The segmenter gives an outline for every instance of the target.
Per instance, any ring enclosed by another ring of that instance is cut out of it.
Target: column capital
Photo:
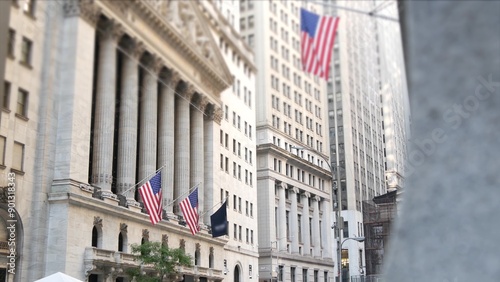
[[[136,38],[129,38],[123,42],[122,46],[126,52],[130,57],[134,59],[139,60],[145,51],[145,47],[143,43],[139,40]]]
[[[163,68],[164,67],[164,63],[162,59],[155,55],[150,55],[145,58],[144,63],[145,67],[152,71],[156,75],[158,75]]]
[[[186,83],[180,88],[179,93],[180,95],[188,101],[191,102],[191,98],[192,98],[196,91],[195,87],[192,84]]]
[[[302,197],[309,198],[311,197],[311,194],[308,192],[303,192],[301,195]]]
[[[167,71],[162,73],[161,78],[166,85],[171,88],[175,89],[178,84],[181,80],[181,76],[180,73],[174,70],[171,69]]]
[[[205,95],[199,94],[196,100],[195,102],[194,100],[194,104],[200,111],[204,113],[205,110],[209,102],[208,98]]]
[[[288,190],[290,190],[290,192],[297,194],[301,193],[300,192],[300,190],[296,187],[292,187]]]
[[[208,110],[206,117],[207,120],[212,120],[216,122],[216,123],[220,125],[222,119],[223,113],[223,109],[212,104],[208,104],[207,106]]]
[[[121,25],[112,20],[107,20],[105,21],[100,21],[98,24],[98,29],[97,33],[100,40],[110,39],[116,42],[123,36],[124,32],[124,31]]]
[[[321,197],[317,195],[316,195],[312,197],[312,200],[315,201],[320,202],[321,201]]]
[[[69,0],[64,2],[63,8],[65,17],[74,17],[79,16],[95,28],[96,26],[101,14],[101,9],[95,5],[95,0]]]

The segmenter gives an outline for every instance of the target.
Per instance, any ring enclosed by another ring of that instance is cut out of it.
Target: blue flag
[[[215,213],[210,216],[211,222],[212,235],[215,239],[215,237],[219,237],[224,235],[228,235],[228,231],[227,212],[227,207],[226,200],[222,205]]]

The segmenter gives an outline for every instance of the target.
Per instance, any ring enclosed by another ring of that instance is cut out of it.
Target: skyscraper
[[[324,4],[328,13],[338,15],[341,19],[334,51],[331,79],[328,84],[329,112],[332,160],[339,160],[340,179],[335,180],[341,186],[343,227],[342,242],[345,238],[360,237],[364,235],[363,225],[362,202],[387,192],[387,178],[399,174],[400,182],[394,188],[402,183],[408,124],[407,94],[396,4],[396,1],[338,1],[332,4]],[[343,279],[364,274],[364,245],[354,240],[346,240],[342,247],[342,267]],[[385,17],[396,19],[390,20],[376,16],[382,10]],[[370,11],[376,15],[369,16]]]
[[[329,169],[329,150],[327,110],[325,81],[303,72],[300,60],[300,9],[303,2],[289,1],[240,1],[240,25],[242,35],[253,49],[255,56],[255,64],[258,69],[256,81],[256,111],[257,173],[259,236],[259,281],[326,281],[333,277],[332,242],[331,237],[331,173]],[[319,7],[311,4],[305,7],[312,11],[320,12]]]

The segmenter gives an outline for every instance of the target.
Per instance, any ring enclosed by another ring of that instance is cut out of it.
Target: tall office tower
[[[331,78],[328,85],[329,112],[332,160],[339,160],[340,179],[335,180],[340,183],[342,199],[343,232],[341,234],[342,249],[341,254],[343,280],[364,275],[364,244],[347,238],[360,237],[364,236],[363,227],[362,202],[387,193],[386,172],[390,174],[390,166],[401,176],[404,163],[407,122],[406,93],[406,85],[399,29],[399,24],[395,21],[368,15],[368,12],[378,12],[385,9],[393,9],[390,17],[397,18],[396,1],[379,2],[367,1],[338,1],[325,6],[327,13],[341,17],[334,51]],[[387,133],[394,142],[392,147],[386,147]],[[389,155],[394,156],[393,162],[385,163]]]
[[[150,241],[160,242],[172,248],[181,248],[193,257],[193,267],[184,267],[170,279],[178,281],[223,281],[227,265],[235,281],[246,281],[252,267],[257,267],[257,238],[251,243],[251,234],[257,230],[257,208],[250,205],[256,199],[255,146],[255,128],[253,119],[255,67],[251,63],[251,54],[219,12],[207,3],[191,1],[75,1],[69,0],[53,1],[9,0],[10,13],[7,52],[0,133],[0,171],[2,175],[0,205],[0,275],[7,273],[9,281],[33,281],[59,271],[85,281],[130,281],[126,270],[139,265],[132,254],[130,245]],[[137,188],[157,172],[161,171],[164,220],[153,226],[142,206]],[[214,238],[210,235],[210,217],[228,191],[231,197],[236,194],[237,212],[230,208],[231,224],[237,223],[237,241],[233,236]],[[179,204],[197,186],[201,231],[193,236],[180,213]],[[236,119],[224,118],[225,105],[236,114]],[[228,133],[227,149],[219,144]],[[224,155],[224,170],[220,170],[220,155]],[[239,88],[231,88],[233,81],[241,83]],[[144,266],[143,271],[155,272],[150,266]]]
[[[331,199],[331,173],[329,169],[329,153],[328,124],[325,81],[303,72],[301,68],[300,55],[300,9],[302,2],[292,1],[240,1],[240,26],[242,35],[253,49],[257,68],[256,89],[256,119],[258,212],[259,234],[259,281],[330,281],[333,277]],[[319,11],[316,6],[310,5],[308,10]]]
[[[380,96],[383,103],[383,119],[385,150],[385,174],[387,187],[388,191],[398,190],[398,195],[405,187],[405,179],[412,170],[406,163],[408,158],[407,153],[407,146],[410,135],[410,118],[411,116],[409,104],[408,89],[406,79],[404,56],[403,52],[401,32],[399,23],[389,20],[379,19],[377,25],[379,47],[381,83],[382,83]],[[377,1],[377,13],[381,16],[393,19],[398,19],[398,12],[397,1]]]
[[[217,170],[220,175],[220,189],[214,197],[221,202],[227,200],[228,207],[227,212],[229,227],[228,241],[225,247],[224,265],[223,273],[225,279],[232,281],[252,281],[249,279],[257,279],[258,251],[257,192],[256,172],[255,105],[255,81],[256,69],[253,63],[254,59],[252,50],[239,35],[239,3],[235,1],[215,1],[215,6],[210,5],[208,1],[201,1],[208,8],[215,7],[218,12],[214,13],[214,17],[221,27],[219,33],[214,35],[218,40],[220,51],[234,77],[232,87],[222,92],[221,98],[223,114],[220,131],[220,166]]]

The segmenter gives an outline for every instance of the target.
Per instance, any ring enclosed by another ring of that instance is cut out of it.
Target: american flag
[[[180,207],[183,214],[185,220],[188,225],[190,230],[193,235],[200,231],[199,223],[198,208],[198,187],[196,187],[184,200],[180,202]]]
[[[301,8],[301,58],[303,71],[328,79],[329,68],[336,31],[338,25],[339,17],[321,16]]]
[[[143,200],[144,205],[146,208],[150,217],[151,223],[154,225],[162,220],[162,212],[163,214],[162,205],[161,177],[161,172],[159,172],[148,181],[139,188],[139,192]]]

